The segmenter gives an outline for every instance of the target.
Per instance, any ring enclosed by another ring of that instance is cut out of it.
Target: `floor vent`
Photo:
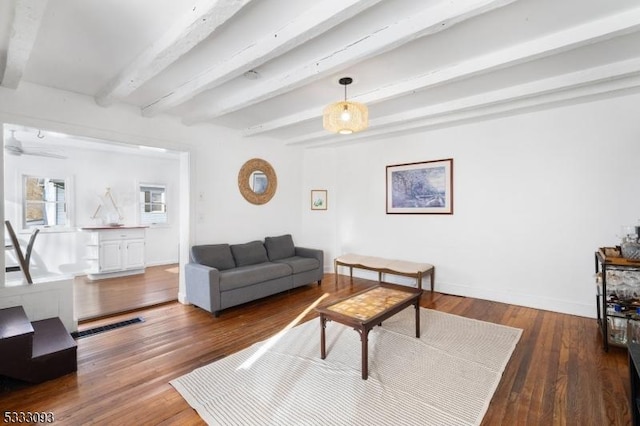
[[[100,333],[134,324],[144,322],[144,319],[141,317],[136,317],[134,318],[114,323],[81,331],[70,333],[74,339],[78,339],[86,337]]]

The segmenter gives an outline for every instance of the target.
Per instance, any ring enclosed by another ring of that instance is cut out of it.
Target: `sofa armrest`
[[[186,295],[188,302],[214,313],[220,310],[220,271],[215,268],[192,262],[185,265],[185,275]]]
[[[308,248],[300,247],[295,247],[295,256],[314,258],[318,260],[320,265],[320,271],[324,271],[324,257],[323,250],[317,249]]]

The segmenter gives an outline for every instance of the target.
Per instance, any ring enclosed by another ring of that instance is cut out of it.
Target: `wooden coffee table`
[[[326,347],[325,330],[327,321],[334,321],[354,328],[360,334],[362,350],[362,378],[366,380],[368,376],[368,333],[372,328],[411,305],[415,305],[416,337],[420,338],[420,310],[419,303],[422,290],[409,287],[382,284],[354,294],[325,306],[321,306],[316,308],[320,315],[321,327],[321,358],[326,359]]]

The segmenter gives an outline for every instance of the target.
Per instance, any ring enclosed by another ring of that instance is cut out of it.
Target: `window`
[[[164,185],[146,184],[142,184],[139,186],[140,202],[140,225],[148,225],[167,224],[166,188]]]
[[[24,196],[23,217],[23,228],[28,229],[36,227],[66,227],[70,226],[70,220],[67,206],[69,185],[65,179],[45,177],[29,176],[24,175],[23,178],[23,192]]]

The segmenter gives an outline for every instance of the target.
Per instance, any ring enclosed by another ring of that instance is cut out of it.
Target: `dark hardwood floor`
[[[84,321],[91,319],[133,310],[177,300],[178,290],[179,268],[177,264],[147,267],[144,274],[133,275],[124,277],[103,279],[92,281],[85,276],[75,277],[74,282],[75,313],[79,321]]]
[[[333,274],[327,274],[321,286],[312,285],[224,311],[218,319],[198,308],[171,303],[130,314],[83,323],[81,329],[141,315],[146,321],[78,340],[78,372],[40,385],[22,387],[0,393],[0,408],[13,411],[52,411],[60,424],[71,425],[101,424],[110,425],[204,424],[200,418],[168,383],[172,379],[273,335],[326,293],[328,301],[376,283],[355,278],[351,287],[347,277],[341,275],[337,291]],[[595,320],[482,300],[425,292],[421,301],[421,306],[472,318],[522,328],[524,332],[505,371],[482,425],[579,425],[630,425],[628,370],[626,349],[612,348],[609,353],[603,352]],[[312,311],[303,316],[303,320],[317,317]]]

